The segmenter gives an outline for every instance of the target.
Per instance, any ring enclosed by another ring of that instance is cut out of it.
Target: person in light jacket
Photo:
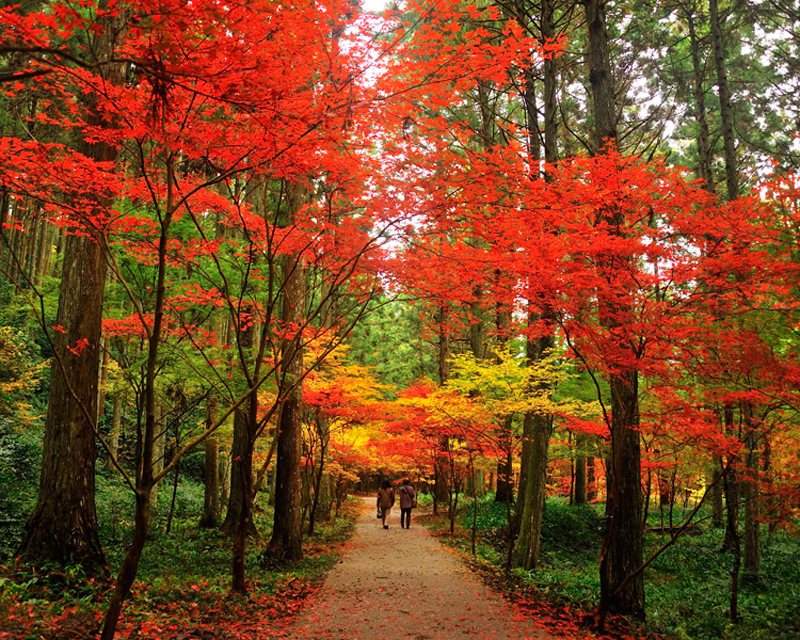
[[[389,480],[384,480],[377,494],[377,507],[380,511],[384,530],[388,529],[387,520],[391,509],[395,502],[395,497],[394,490]]]
[[[416,493],[414,488],[410,483],[409,479],[405,478],[399,490],[400,497],[401,519],[401,527],[406,528],[410,528],[410,521],[412,508],[416,506]]]

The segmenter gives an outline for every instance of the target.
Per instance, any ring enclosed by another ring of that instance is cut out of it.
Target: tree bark
[[[526,479],[524,496],[520,496],[519,500],[522,504],[518,539],[516,543],[515,556],[518,563],[529,569],[538,566],[541,546],[541,529],[546,497],[546,481],[550,438],[552,434],[553,424],[552,416],[531,412],[527,412],[524,418],[523,432],[529,447]],[[554,338],[550,332],[540,337],[529,339],[527,345],[527,357],[530,363],[538,361],[554,347]]]
[[[557,60],[555,56],[551,56],[544,61],[544,148],[545,162],[551,166],[557,162],[559,157],[558,146],[557,119],[558,115],[557,106],[557,85],[558,77]],[[542,0],[542,36],[544,43],[552,42],[556,35],[556,29],[554,19],[554,0]],[[545,178],[549,180],[550,172],[545,168]]]
[[[512,425],[511,418],[509,415],[504,422],[504,451],[505,457],[497,462],[497,487],[495,495],[495,502],[505,504],[512,504],[514,500],[514,483],[511,433]]]
[[[256,394],[252,394],[245,403],[246,411],[238,411],[235,418],[240,420],[240,428],[246,433],[243,439],[244,447],[242,454],[237,462],[237,457],[234,452],[234,464],[232,472],[232,477],[236,483],[237,479],[242,493],[237,512],[231,514],[229,509],[228,519],[233,519],[232,591],[243,594],[247,591],[245,576],[245,556],[247,539],[254,531],[258,536],[252,517],[252,508],[255,495],[253,464],[253,457],[258,416],[258,403]]]
[[[226,516],[221,528],[222,532],[231,537],[235,537],[237,525],[242,519],[242,514],[247,508],[246,504],[248,493],[252,491],[252,455],[248,455],[252,450],[248,425],[249,401],[234,412],[233,439],[231,453],[229,498]],[[245,535],[258,539],[259,533],[252,519],[248,522]],[[250,486],[246,483],[249,476]]]
[[[712,525],[716,528],[722,528],[724,524],[723,484],[722,480],[723,462],[721,456],[713,456],[709,482],[711,494],[712,512]]]
[[[588,56],[589,75],[592,97],[592,113],[594,120],[594,153],[599,153],[609,144],[616,147],[617,131],[616,104],[609,57],[608,36],[606,22],[606,0],[584,0],[588,33]]]
[[[739,483],[736,468],[738,461],[738,455],[734,453],[728,456],[723,478],[725,496],[726,518],[726,531],[722,548],[732,555],[732,565],[730,571],[731,582],[729,614],[732,621],[738,621],[738,604],[739,576],[741,561],[741,541],[739,531]],[[729,435],[733,430],[734,424],[734,410],[730,404],[726,404],[723,411],[725,428]]]
[[[216,528],[219,524],[220,513],[219,492],[220,487],[219,480],[219,447],[217,438],[215,434],[206,438],[204,445],[205,450],[204,471],[204,507],[199,524],[202,528]],[[211,391],[206,401],[206,425],[207,429],[217,421],[217,414],[218,397]]]
[[[573,500],[573,505],[582,505],[586,504],[587,496],[587,475],[586,458],[582,449],[585,442],[585,437],[576,436],[575,475],[574,481]]]
[[[549,442],[552,432],[552,417],[528,412],[524,417],[520,480],[515,519],[515,532],[517,536],[515,554],[517,562],[528,568],[538,566],[540,551],[541,527],[545,503]],[[545,179],[550,179],[551,172],[547,169],[558,161],[558,143],[556,121],[557,68],[555,58],[551,57],[544,61],[544,133]],[[538,178],[541,154],[535,84],[532,72],[527,72],[524,99],[526,110],[526,120],[529,131],[528,148],[533,163],[532,178]],[[529,337],[526,346],[528,360],[531,365],[553,348],[553,339],[548,327],[544,327],[547,333],[538,338]],[[552,40],[555,33],[553,0],[543,0],[541,7],[541,38],[544,43]],[[552,320],[553,313],[546,299],[546,293],[542,293],[539,297],[539,309],[529,300],[528,326],[533,327],[543,319],[548,325]]]
[[[643,562],[643,544],[641,478],[638,402],[638,375],[635,371],[611,377],[612,418],[611,439],[611,452],[607,467],[608,492],[606,514],[607,530],[601,555],[601,610],[644,619],[644,589],[642,572],[638,572],[633,579],[627,580],[628,576],[636,573]]]
[[[520,472],[517,496],[512,524],[512,534],[516,540],[517,545],[523,544],[527,546],[527,533],[521,537],[521,531],[525,508],[528,500],[528,476],[530,472],[534,438],[533,420],[528,418],[527,413],[523,418],[523,428],[520,461]],[[515,556],[519,559],[519,553]]]
[[[232,461],[227,449],[224,447],[220,447],[219,456],[222,461],[220,472],[220,482],[221,488],[220,492],[221,496],[221,504],[226,505],[229,503],[231,479],[231,471]]]
[[[693,73],[693,89],[695,100],[695,107],[696,111],[695,118],[698,124],[698,135],[697,139],[699,163],[698,168],[699,177],[705,184],[705,188],[710,192],[714,192],[714,179],[712,167],[712,160],[709,129],[705,105],[705,93],[703,69],[700,60],[700,45],[695,31],[694,16],[690,8],[683,7],[687,20],[689,32]]]
[[[9,229],[6,228],[6,224],[9,217],[9,211],[11,203],[11,198],[6,187],[2,187],[2,193],[0,196],[0,267],[7,268],[7,245],[10,246],[11,239]]]
[[[450,360],[451,356],[450,337],[450,333],[448,328],[449,316],[449,309],[447,304],[441,304],[439,311],[438,353],[438,367],[439,381],[440,385],[444,385],[450,377]]]
[[[753,582],[760,579],[760,565],[761,561],[760,546],[760,492],[759,485],[760,471],[759,434],[754,421],[752,405],[746,402],[743,407],[746,432],[744,441],[745,449],[745,464],[747,471],[747,477],[742,483],[744,503],[744,537],[743,572],[742,577],[744,581]]]
[[[52,227],[54,226],[43,217],[39,223],[39,246],[34,280],[37,287],[41,287],[49,270],[50,258],[52,254]]]
[[[282,391],[286,394],[281,408],[277,448],[274,522],[272,536],[265,555],[274,562],[294,562],[302,559],[302,512],[301,481],[303,349],[301,331],[294,334],[285,336],[281,346],[282,378]],[[305,318],[306,293],[305,284],[305,271],[301,256],[286,256],[283,262],[283,307],[282,318],[285,327],[303,325]],[[306,186],[296,185],[287,185],[290,219],[294,220],[296,214],[310,199],[310,191]]]
[[[476,359],[482,359],[484,355],[485,330],[482,306],[483,292],[478,285],[474,291],[475,299],[470,305],[470,312],[473,317],[473,320],[470,325],[470,347],[472,352]]]
[[[36,505],[29,519],[19,553],[26,560],[37,564],[51,561],[82,564],[88,575],[106,575],[108,571],[99,540],[95,502],[95,468],[97,453],[95,441],[102,310],[107,267],[101,237],[69,235],[66,243],[56,324],[65,330],[54,337],[55,360],[51,372],[39,491]],[[118,17],[103,20],[104,30],[92,45],[95,59],[104,62],[111,58],[123,20]],[[94,160],[113,164],[117,156],[117,148],[102,142],[91,143],[83,139],[78,146],[79,152]],[[93,97],[86,96],[86,124],[101,128],[112,126],[98,112]],[[122,79],[125,67],[120,62],[99,67],[106,81],[117,85]],[[97,199],[97,208],[103,210],[112,202],[101,194]],[[86,347],[73,354],[79,340],[86,340]],[[93,211],[87,211],[87,218],[91,218]]]
[[[505,417],[503,440],[505,459],[498,462],[497,470],[498,484],[495,501],[501,503],[511,505],[514,501],[513,442],[513,416],[509,415]],[[505,348],[511,329],[511,317],[508,306],[499,300],[496,304],[496,339],[501,348]],[[502,275],[498,270],[496,274],[497,289],[501,287]],[[513,528],[513,517],[508,524]]]
[[[101,318],[106,264],[101,246],[91,239],[72,235],[67,238],[58,313],[56,324],[63,326],[66,333],[55,333],[54,349],[58,359],[52,366],[39,489],[36,505],[29,519],[19,553],[23,560],[35,564],[54,562],[65,564],[80,564],[89,576],[105,575],[108,571],[99,538],[95,502],[95,462],[97,455],[94,418],[96,414]],[[78,354],[69,350],[81,339],[89,340],[87,347]]]
[[[107,338],[101,338],[101,364],[99,374],[98,396],[97,409],[97,415],[96,422],[99,424],[103,417],[105,412],[106,390],[110,361],[110,355]]]
[[[154,448],[160,427],[157,418],[156,378],[164,317],[164,307],[166,296],[167,248],[169,229],[174,213],[174,157],[168,153],[165,164],[166,198],[164,215],[160,222],[160,232],[158,244],[158,266],[156,292],[153,310],[153,323],[147,339],[148,346],[144,386],[145,427],[141,443],[140,464],[136,479],[136,500],[134,536],[116,579],[101,633],[101,640],[113,640],[123,604],[129,594],[135,580],[144,546],[147,540],[150,516],[150,500],[156,480],[154,473]]]
[[[538,567],[541,548],[541,529],[546,497],[546,476],[548,459],[549,443],[552,432],[552,417],[529,412],[525,417],[525,430],[533,434],[531,449],[525,504],[522,513],[519,537],[517,541],[516,553],[518,561],[527,569]]]
[[[166,423],[167,419],[166,412],[163,406],[159,403],[156,410],[157,420],[153,437],[152,474],[156,475],[162,471],[164,466],[166,431]],[[150,501],[150,515],[158,513],[159,483],[154,483],[151,490]]]
[[[730,572],[731,582],[729,614],[732,621],[738,621],[738,598],[739,576],[741,561],[741,545],[738,527],[739,501],[738,482],[733,464],[729,461],[724,477],[726,512],[726,532],[724,544],[724,548],[731,553],[732,561]]]
[[[591,502],[595,500],[597,496],[596,476],[595,461],[594,457],[591,456],[587,458],[587,501]]]
[[[108,441],[109,450],[106,460],[106,469],[111,472],[116,470],[113,460],[118,459],[122,420],[122,412],[124,401],[124,393],[118,392],[114,394],[113,404],[112,423]]]
[[[449,311],[447,305],[443,304],[440,308],[439,313],[438,368],[440,385],[444,385],[450,377],[450,338],[447,326]],[[441,463],[437,459],[434,463],[433,514],[438,514],[440,505],[449,503],[449,490],[445,472]],[[446,435],[439,440],[439,452],[446,452],[448,448],[448,440]]]
[[[600,573],[601,589],[599,616],[602,625],[608,612],[645,619],[643,574],[638,570],[643,562],[643,543],[638,388],[638,371],[634,369],[609,375],[611,401],[610,456],[607,472],[608,480],[606,510],[607,527],[601,551]],[[584,0],[588,33],[588,58],[594,120],[594,144],[597,152],[615,148],[617,139],[616,107],[610,61],[606,17],[606,2],[602,0]],[[615,317],[626,310],[626,302],[611,293],[599,302],[600,323],[612,330],[616,327]],[[622,214],[611,207],[603,216],[612,233],[624,236]]]
[[[727,194],[729,202],[737,199],[739,194],[738,161],[737,161],[733,123],[733,111],[731,103],[731,96],[728,83],[723,39],[719,16],[718,0],[709,0],[709,13],[720,106],[720,117],[722,129],[724,150]]]

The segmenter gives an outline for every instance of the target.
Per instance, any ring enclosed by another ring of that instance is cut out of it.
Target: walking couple
[[[401,527],[406,528],[410,528],[411,511],[413,507],[416,507],[416,493],[408,478],[405,477],[399,490],[400,497],[401,519]],[[390,480],[384,480],[377,494],[377,507],[378,515],[382,520],[383,528],[388,530],[387,520],[391,509],[395,502],[395,493]]]

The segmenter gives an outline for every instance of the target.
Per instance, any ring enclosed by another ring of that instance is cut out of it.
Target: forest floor
[[[557,637],[547,633],[545,622],[523,614],[493,592],[455,556],[455,552],[440,543],[417,521],[408,530],[400,527],[398,507],[391,510],[388,530],[384,530],[375,515],[374,498],[365,498],[365,511],[359,519],[348,551],[328,576],[322,589],[307,606],[288,635],[293,638],[367,640],[457,640],[461,638],[475,640],[542,640]]]
[[[456,538],[428,531],[441,528],[441,518],[421,510],[416,512],[410,530],[399,527],[399,509],[392,510],[387,531],[376,518],[374,498],[349,501],[334,525],[322,528],[304,544],[305,561],[272,573],[258,566],[257,549],[251,550],[250,591],[246,597],[229,594],[229,541],[219,533],[199,532],[194,525],[185,531],[157,535],[117,632],[120,640],[260,640],[283,638],[295,640],[584,640],[652,640],[656,638],[619,621],[604,636],[592,632],[590,612],[521,587],[518,582],[480,562],[452,545]],[[105,608],[103,602],[107,587],[86,583],[84,578],[57,573],[32,575],[21,568],[0,566],[0,640],[87,640],[96,638]]]

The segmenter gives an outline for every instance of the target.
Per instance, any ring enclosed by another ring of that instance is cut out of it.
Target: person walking
[[[395,502],[395,497],[394,490],[389,479],[383,481],[381,487],[378,491],[377,496],[377,507],[380,511],[384,530],[388,528],[387,520],[391,509]]]
[[[411,514],[412,508],[416,506],[416,493],[414,488],[410,483],[409,479],[405,478],[399,491],[400,497],[401,519],[401,527],[408,529],[410,525]]]

